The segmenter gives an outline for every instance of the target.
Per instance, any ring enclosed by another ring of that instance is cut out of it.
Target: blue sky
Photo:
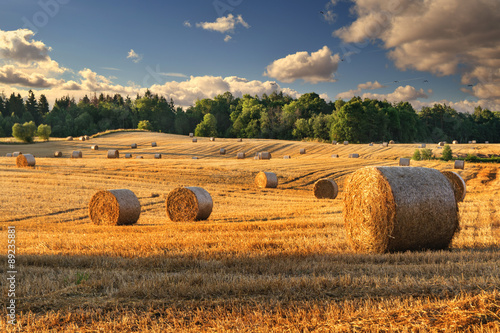
[[[26,97],[29,88],[37,95],[44,93],[50,100],[69,94],[77,99],[94,92],[134,96],[148,89],[172,98],[176,104],[186,107],[199,98],[210,98],[229,89],[234,95],[270,93],[277,89],[296,97],[308,92],[316,92],[326,99],[348,99],[355,95],[392,101],[408,100],[417,108],[437,102],[446,103],[461,111],[472,111],[477,104],[500,111],[500,29],[496,22],[500,21],[500,6],[498,0],[479,0],[473,3],[460,0],[327,0],[301,1],[279,0],[197,0],[177,1],[127,0],[8,0],[0,5],[0,90],[7,95],[15,91]]]

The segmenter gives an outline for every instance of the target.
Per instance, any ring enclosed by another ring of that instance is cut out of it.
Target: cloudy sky
[[[101,93],[129,95],[133,98],[147,89],[173,99],[176,105],[187,107],[197,99],[208,98],[229,91],[239,98],[243,94],[259,95],[281,90],[295,98],[306,92],[315,92],[328,100],[349,99],[353,96],[411,102],[416,109],[439,102],[448,104],[460,111],[472,111],[477,104],[500,112],[500,0],[271,0],[194,0],[174,1],[138,0],[6,0],[0,6],[0,91],[7,95],[17,91],[24,97],[31,88],[38,97],[43,92],[52,103],[54,98],[69,95],[78,99],[86,94]]]

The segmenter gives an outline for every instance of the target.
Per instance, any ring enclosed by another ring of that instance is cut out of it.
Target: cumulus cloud
[[[43,42],[31,40],[34,34],[31,30],[25,29],[19,29],[12,31],[6,31],[0,30],[0,57],[6,60],[10,60],[23,63],[29,63],[33,61],[50,61],[48,54],[51,48],[46,46]]]
[[[183,22],[183,25],[187,27],[192,27],[191,23],[187,20]]]
[[[389,56],[400,70],[413,69],[429,72],[439,76],[443,76],[461,73],[463,84],[475,84],[468,92],[481,99],[493,101],[500,105],[500,45],[498,41],[500,37],[500,2],[496,0],[463,1],[459,0],[400,0],[396,1],[376,0],[352,0],[355,4],[352,10],[358,18],[350,25],[334,31],[334,35],[349,43],[361,43],[367,40],[381,40],[384,48],[389,50]]]
[[[332,51],[326,46],[310,54],[307,52],[298,52],[276,60],[269,65],[263,75],[274,78],[285,83],[291,83],[298,79],[302,79],[307,82],[314,84],[320,82],[335,82],[334,74],[337,70],[340,59],[338,54],[332,55]]]
[[[422,88],[418,90],[412,86],[408,85],[406,86],[400,86],[396,88],[394,92],[387,94],[383,94],[365,93],[361,96],[363,99],[366,98],[382,100],[386,100],[390,102],[411,101],[416,100],[420,98],[429,98],[429,94],[432,94],[432,90],[428,90],[426,93]]]
[[[339,99],[349,99],[355,96],[360,96],[363,90],[373,90],[387,87],[381,84],[377,81],[373,82],[369,81],[369,82],[358,84],[357,89],[353,89],[348,91],[337,94],[336,98]]]
[[[131,59],[134,63],[138,63],[142,60],[143,56],[138,54],[132,49],[128,52],[127,59]]]
[[[233,38],[229,35],[226,35],[224,39],[225,42],[227,42],[231,40]]]
[[[7,65],[0,68],[0,83],[19,86],[39,88],[50,87],[56,86],[64,81],[59,80],[52,78],[47,78],[40,74],[36,73],[28,74],[22,71],[17,70],[13,65]]]
[[[235,27],[239,24],[248,29],[251,26],[246,22],[244,21],[241,15],[236,16],[235,18],[233,14],[229,14],[225,17],[221,17],[217,18],[215,22],[204,22],[196,23],[196,27],[199,27],[203,29],[208,30],[215,31],[223,33],[234,33]]]

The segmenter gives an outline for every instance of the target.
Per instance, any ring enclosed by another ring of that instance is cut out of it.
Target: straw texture
[[[465,182],[462,177],[458,174],[452,171],[441,171],[443,175],[445,175],[451,185],[452,186],[456,201],[461,203],[464,199],[466,194],[466,186]]]
[[[255,185],[260,188],[276,188],[278,184],[278,179],[276,174],[271,172],[259,172],[255,178]]]
[[[399,162],[399,166],[410,166],[410,159],[408,158],[400,158]]]
[[[89,203],[89,216],[93,223],[99,225],[131,225],[137,222],[140,216],[141,211],[141,207],[138,199],[134,193],[127,189],[114,189],[116,190],[102,191],[97,191],[91,199]]]
[[[117,150],[108,150],[107,154],[107,158],[110,159],[114,159],[119,158],[119,151]]]
[[[465,166],[465,161],[463,160],[455,160],[454,165],[454,169],[461,169],[463,170]]]
[[[71,157],[74,158],[82,158],[82,152],[80,151],[73,151]]]
[[[29,154],[19,154],[16,158],[16,166],[19,167],[31,167],[35,166],[36,162],[35,158],[33,155]]]
[[[183,187],[175,189],[169,193],[166,199],[166,212],[170,219],[175,222],[188,221],[205,220],[209,218],[213,208],[213,202],[211,196],[205,189],[198,187]]]
[[[334,199],[337,197],[338,193],[338,186],[335,181],[331,179],[324,178],[315,182],[313,189],[313,192],[316,198],[321,199]]]

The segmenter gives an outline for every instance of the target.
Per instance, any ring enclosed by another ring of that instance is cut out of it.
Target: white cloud
[[[187,27],[192,27],[191,23],[187,20],[183,22],[183,25]]]
[[[48,54],[51,48],[46,46],[43,42],[31,40],[34,34],[31,30],[25,29],[19,29],[12,31],[6,31],[0,30],[0,57],[4,60],[10,60],[22,63],[29,63],[33,61],[50,61]]]
[[[381,84],[377,81],[373,82],[369,81],[369,82],[358,84],[357,89],[355,89],[340,93],[336,95],[337,100],[338,99],[350,99],[355,96],[360,96],[361,92],[364,90],[373,90],[387,87]]]
[[[235,27],[239,24],[248,29],[251,26],[246,22],[244,21],[241,15],[236,16],[235,18],[233,14],[229,14],[225,17],[221,17],[217,18],[215,22],[204,22],[196,23],[196,27],[199,27],[206,30],[210,30],[219,32],[224,33],[234,33]]]
[[[0,68],[0,83],[19,86],[38,88],[42,88],[55,86],[62,83],[64,81],[52,78],[48,78],[44,77],[44,75],[36,73],[28,74],[22,71],[17,70],[13,65],[7,65]]]
[[[131,59],[134,63],[138,63],[142,60],[143,56],[138,54],[132,49],[128,52],[127,59]]]
[[[229,35],[226,35],[224,39],[225,42],[227,42],[231,40],[233,38]]]
[[[387,94],[381,94],[365,93],[361,96],[363,99],[366,98],[381,100],[386,100],[390,102],[411,101],[416,100],[420,98],[429,98],[428,94],[432,94],[432,90],[428,90],[427,93],[422,89],[417,90],[412,86],[406,85],[408,86],[400,86],[396,88],[394,92]]]
[[[385,49],[389,50],[389,56],[400,70],[413,69],[429,72],[439,76],[458,74],[462,75],[462,84],[475,84],[468,92],[478,98],[500,104],[500,45],[498,41],[500,37],[500,2],[496,0],[463,1],[459,0],[401,0],[396,1],[376,0],[352,0],[355,4],[353,11],[357,16],[356,20],[349,26],[337,30],[333,33],[347,43],[363,43],[366,39],[381,40]]]
[[[337,69],[340,58],[338,54],[332,55],[332,51],[326,46],[310,54],[307,52],[299,52],[288,55],[284,58],[278,59],[269,65],[263,75],[274,78],[285,83],[291,83],[298,79],[302,79],[307,82],[314,84],[320,82],[335,82],[334,75]]]

